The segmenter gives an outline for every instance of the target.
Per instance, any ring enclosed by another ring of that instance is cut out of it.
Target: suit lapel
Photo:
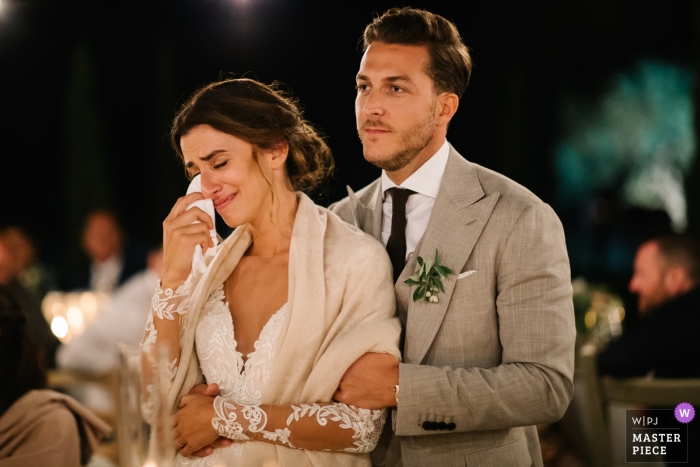
[[[367,189],[361,191],[359,195],[354,193],[348,185],[347,189],[351,205],[355,218],[355,225],[362,230],[380,241],[382,213],[381,178],[367,187]]]
[[[396,285],[397,299],[400,308],[407,311],[405,318],[406,334],[404,352],[404,358],[407,363],[420,363],[435,337],[447,310],[457,277],[470,255],[499,197],[497,192],[486,196],[479,182],[474,166],[461,157],[455,150],[451,149],[438,196],[426,231],[417,248],[417,253],[410,258]],[[450,268],[454,273],[442,280],[446,292],[438,295],[439,303],[430,303],[424,300],[415,302],[411,299],[414,288],[403,283],[415,269],[417,256],[429,261],[435,257],[436,248],[439,254],[440,263]]]

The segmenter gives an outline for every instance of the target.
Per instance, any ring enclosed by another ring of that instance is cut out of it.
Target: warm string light
[[[51,324],[51,330],[59,339],[63,339],[67,336],[69,329],[68,323],[65,318],[61,316],[57,316],[52,319]]]
[[[50,292],[44,299],[42,303],[42,311],[53,332],[61,341],[65,343],[82,334],[88,325],[92,323],[97,317],[108,297],[105,293],[94,292],[70,293]]]

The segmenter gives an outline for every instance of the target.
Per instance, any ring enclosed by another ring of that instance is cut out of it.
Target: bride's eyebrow
[[[209,161],[211,159],[216,155],[223,152],[227,152],[226,151],[225,149],[218,149],[213,151],[207,155],[200,158],[199,159],[200,161],[205,162]],[[194,163],[191,161],[186,163],[186,168],[189,169],[193,167],[194,167]]]

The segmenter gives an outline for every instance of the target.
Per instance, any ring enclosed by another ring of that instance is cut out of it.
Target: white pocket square
[[[457,279],[458,280],[476,273],[476,270],[471,270],[460,273],[458,276]]]

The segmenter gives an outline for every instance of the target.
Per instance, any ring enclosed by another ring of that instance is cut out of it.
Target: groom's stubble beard
[[[400,133],[401,144],[390,157],[384,157],[369,153],[362,139],[362,135],[361,128],[366,127],[384,128],[394,131],[392,127],[384,123],[379,119],[367,119],[360,125],[359,121],[357,125],[358,134],[363,144],[363,153],[366,160],[377,167],[388,172],[392,172],[401,169],[415,159],[430,142],[435,131],[435,110],[437,106],[437,100],[434,98],[429,112],[423,120],[416,123],[416,124]]]

